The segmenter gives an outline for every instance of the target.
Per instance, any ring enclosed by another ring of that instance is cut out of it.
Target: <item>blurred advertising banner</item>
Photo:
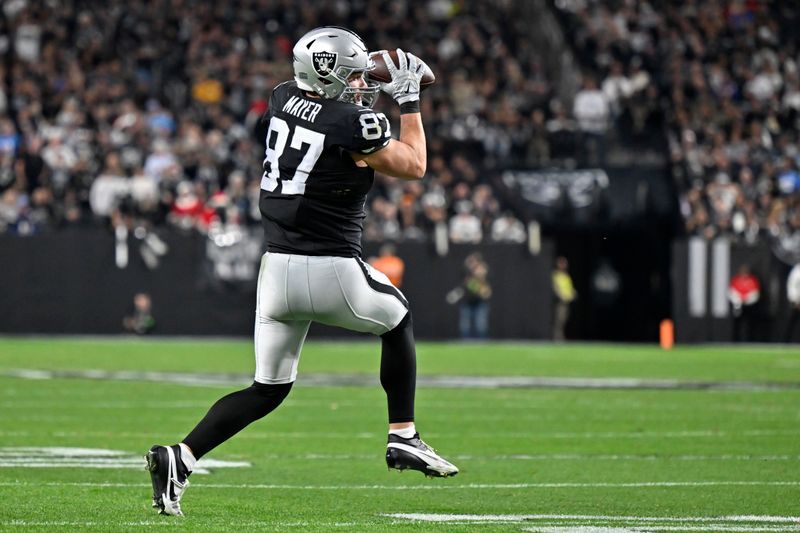
[[[570,225],[585,225],[605,216],[608,205],[607,192],[609,185],[609,178],[606,172],[600,169],[576,170],[508,170],[503,173],[499,183],[505,195],[520,216],[528,220],[536,220],[547,224]]]

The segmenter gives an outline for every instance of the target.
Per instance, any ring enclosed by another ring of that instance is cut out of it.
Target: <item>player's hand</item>
[[[382,91],[388,94],[399,104],[416,101],[419,101],[420,85],[420,81],[426,68],[425,63],[417,57],[398,48],[396,51],[399,65],[395,65],[387,51],[382,52],[383,59],[391,76],[391,82],[381,84]]]

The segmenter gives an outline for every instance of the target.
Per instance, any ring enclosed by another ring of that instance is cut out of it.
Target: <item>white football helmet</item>
[[[346,101],[369,107],[373,106],[381,87],[375,82],[366,82],[366,87],[351,87],[348,80],[353,74],[364,73],[373,69],[375,65],[362,40],[356,33],[341,27],[329,26],[315,29],[302,36],[295,45],[293,51],[294,58],[293,63],[296,83],[300,89],[316,93],[322,98]]]

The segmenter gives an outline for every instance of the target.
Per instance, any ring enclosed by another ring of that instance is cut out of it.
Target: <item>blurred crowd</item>
[[[676,178],[682,187],[681,205],[687,232],[709,238],[719,235],[733,236],[749,243],[769,235],[788,249],[800,250],[800,152],[798,148],[798,112],[800,108],[800,73],[798,69],[798,39],[794,28],[798,18],[781,20],[781,14],[755,3],[732,3],[691,19],[685,17],[682,29],[673,18],[673,34],[683,37],[673,41],[672,47],[684,46],[686,51],[669,56],[669,85],[674,113],[670,121],[670,154]],[[714,36],[719,45],[711,47],[709,36]]]
[[[631,147],[664,139],[687,233],[711,238],[726,234],[750,242],[765,235],[800,250],[800,154],[797,135],[800,88],[796,26],[799,10],[790,2],[743,0],[649,2],[645,0],[554,0],[553,6],[583,70],[582,84],[572,103],[566,105],[544,73],[542,51],[528,45],[530,26],[523,4],[515,1],[411,0],[242,0],[216,3],[197,0],[109,0],[101,4],[86,1],[8,0],[0,7],[0,231],[28,235],[74,226],[105,225],[130,229],[169,226],[207,232],[224,225],[258,225],[258,197],[264,146],[254,133],[273,86],[290,77],[293,39],[317,25],[336,24],[355,29],[373,49],[404,47],[428,61],[439,80],[422,98],[424,120],[429,134],[429,169],[424,182],[406,183],[379,177],[367,204],[366,240],[425,240],[438,228],[454,242],[526,241],[526,227],[509,211],[491,182],[500,168],[604,165],[609,139]],[[383,97],[377,107],[399,119],[396,107]]]
[[[680,206],[686,233],[710,239],[721,235],[749,243],[768,236],[785,252],[800,252],[800,155],[798,148],[800,88],[797,24],[800,20],[800,7],[794,2],[739,0],[649,2],[645,0],[598,2],[586,0],[557,0],[555,4],[575,33],[575,47],[587,67],[596,75],[613,115],[629,115],[635,125],[642,105],[660,105],[666,112],[668,152],[672,174],[680,195]]]
[[[525,45],[525,24],[513,23],[518,3],[508,0],[489,3],[456,0],[400,1],[243,0],[217,3],[194,0],[109,0],[101,4],[86,1],[10,0],[0,7],[0,146],[0,231],[28,235],[74,226],[106,225],[134,230],[166,226],[209,232],[223,225],[258,225],[258,197],[264,146],[254,133],[273,86],[292,77],[291,52],[295,38],[315,26],[337,24],[355,29],[375,49],[402,46],[427,60],[441,81],[422,98],[426,126],[431,134],[429,171],[424,183],[399,184],[380,178],[367,207],[373,213],[365,237],[376,239],[426,239],[432,227],[444,227],[453,242],[526,239],[523,224],[504,210],[487,181],[493,162],[524,158],[531,129],[537,127],[529,112],[550,98],[550,85],[537,73],[539,57]],[[383,97],[380,108],[398,117],[396,107]]]

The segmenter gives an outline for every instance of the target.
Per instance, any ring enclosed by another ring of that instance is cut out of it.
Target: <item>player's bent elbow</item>
[[[393,177],[409,181],[417,181],[422,179],[426,172],[426,165],[415,164],[409,165],[401,169],[387,169],[383,172]]]
[[[422,167],[418,167],[408,179],[411,180],[416,181],[421,180],[423,179],[426,172],[426,169],[423,165]]]
[[[414,166],[411,173],[410,177],[407,179],[414,180],[419,180],[423,179],[426,172],[426,163],[417,161]]]
[[[398,176],[407,181],[419,181],[423,179],[425,173],[424,169],[421,171],[416,171],[402,175],[403,176]]]

